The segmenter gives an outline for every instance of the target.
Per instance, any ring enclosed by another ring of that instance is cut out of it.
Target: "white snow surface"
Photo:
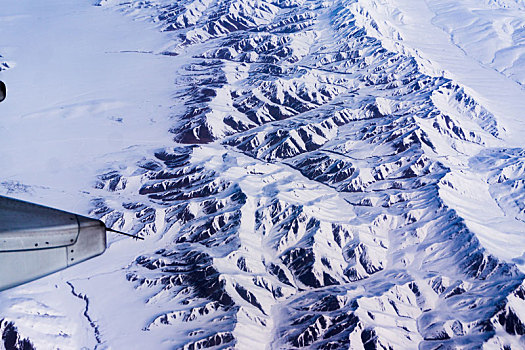
[[[20,1],[2,3],[2,12],[0,17],[2,54],[12,68],[1,73],[2,79],[7,84],[9,97],[2,105],[2,123],[0,131],[3,152],[2,181],[21,183],[47,189],[52,193],[61,193],[73,199],[85,197],[80,191],[88,189],[98,171],[117,157],[111,154],[135,147],[153,147],[170,143],[169,126],[170,94],[178,59],[157,54],[168,39],[151,24],[131,20],[117,13],[93,6],[89,1],[52,1],[48,2]],[[57,195],[47,196],[47,204],[86,212],[88,198],[73,208]]]
[[[519,1],[383,0],[249,0],[119,1],[0,0],[0,78],[8,87],[7,99],[0,105],[0,194],[103,219],[110,226],[146,237],[142,243],[111,234],[106,254],[77,266],[0,294],[0,318],[11,322],[38,349],[193,349],[378,348],[409,349],[454,348],[519,349],[525,347],[525,234],[525,4]]]
[[[54,1],[1,1],[0,25],[2,54],[11,68],[0,73],[8,88],[8,99],[2,104],[0,134],[2,153],[1,181],[3,194],[86,215],[91,208],[92,186],[98,174],[110,165],[141,153],[145,149],[160,147],[171,142],[172,137],[169,133],[170,101],[178,58],[158,54],[168,40],[152,23],[135,21],[116,12],[93,6],[90,1]],[[130,295],[129,287],[119,269],[133,259],[139,247],[131,241],[132,254],[116,247],[122,245],[129,248],[130,241],[110,242],[112,253],[72,269],[2,294],[0,306],[2,316],[15,321],[18,328],[37,348],[46,349],[58,348],[67,349],[93,348],[97,344],[91,327],[82,315],[86,302],[73,296],[66,281],[70,281],[84,294],[84,281],[97,279],[96,275],[102,274],[99,281],[87,284],[100,299],[100,307],[113,335],[111,346],[117,349],[143,347],[156,342],[140,334],[140,294],[124,304],[138,305],[135,309],[115,303],[119,295]],[[129,338],[128,332],[137,336]]]

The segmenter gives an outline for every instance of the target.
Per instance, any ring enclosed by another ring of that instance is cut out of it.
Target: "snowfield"
[[[0,294],[0,349],[301,349],[521,349],[525,348],[525,4],[520,0],[425,0],[271,0],[34,1],[0,2],[0,77],[8,87],[7,99],[0,105],[0,140],[1,144],[0,193],[100,219],[112,228],[144,236],[143,242],[111,234],[106,254],[64,271]]]

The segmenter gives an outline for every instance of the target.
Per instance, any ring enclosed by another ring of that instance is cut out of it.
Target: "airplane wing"
[[[106,250],[106,227],[102,221],[6,197],[0,196],[0,290],[7,289],[33,280],[63,269],[101,254]]]

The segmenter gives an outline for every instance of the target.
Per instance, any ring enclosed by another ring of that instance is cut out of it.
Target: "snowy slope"
[[[525,245],[524,158],[523,3],[518,1],[374,0],[262,0],[106,1],[72,3],[57,0],[33,7],[30,1],[2,5],[0,51],[9,68],[0,72],[11,91],[2,107],[5,122],[0,129],[5,159],[0,174],[3,193],[102,218],[109,226],[145,236],[144,244],[113,236],[104,256],[0,295],[1,331],[17,332],[39,348],[274,349],[296,348],[407,349],[520,349],[525,347]]]

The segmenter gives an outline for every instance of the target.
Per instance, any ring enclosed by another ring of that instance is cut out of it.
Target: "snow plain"
[[[150,23],[134,21],[118,13],[94,6],[90,1],[52,1],[46,2],[20,1],[1,3],[0,25],[2,54],[12,68],[1,73],[1,79],[7,84],[9,97],[2,105],[2,123],[0,127],[3,165],[1,171],[2,182],[15,186],[16,182],[47,189],[54,195],[47,195],[45,202],[49,205],[86,212],[88,199],[83,203],[70,203],[73,198],[86,197],[81,191],[89,187],[96,175],[107,163],[120,158],[111,153],[147,146],[156,147],[170,142],[169,128],[170,98],[177,58],[159,54],[168,39]],[[60,198],[61,193],[70,199]]]
[[[24,1],[0,1],[0,50],[11,69],[0,72],[0,77],[8,86],[8,97],[1,106],[0,138],[2,164],[0,171],[2,194],[86,215],[90,212],[93,185],[97,175],[116,163],[125,162],[128,156],[134,160],[144,149],[157,148],[173,142],[169,133],[170,99],[178,58],[159,54],[168,40],[152,23],[135,21],[116,12],[93,6],[91,1]],[[29,337],[37,348],[50,349],[57,347],[64,349],[94,348],[97,344],[92,328],[82,314],[87,302],[72,295],[71,288],[65,281],[71,281],[79,293],[84,293],[84,281],[90,292],[100,296],[104,319],[112,333],[118,335],[113,343],[115,350],[153,343],[147,336],[129,337],[130,332],[137,334],[131,321],[140,322],[140,295],[126,302],[137,307],[114,303],[113,295],[130,295],[130,287],[118,270],[136,256],[138,244],[110,236],[119,242],[109,248],[111,253],[59,274],[3,293],[0,303],[0,314],[14,321],[25,337]],[[101,270],[106,275],[95,277]],[[114,284],[125,288],[120,291]]]

